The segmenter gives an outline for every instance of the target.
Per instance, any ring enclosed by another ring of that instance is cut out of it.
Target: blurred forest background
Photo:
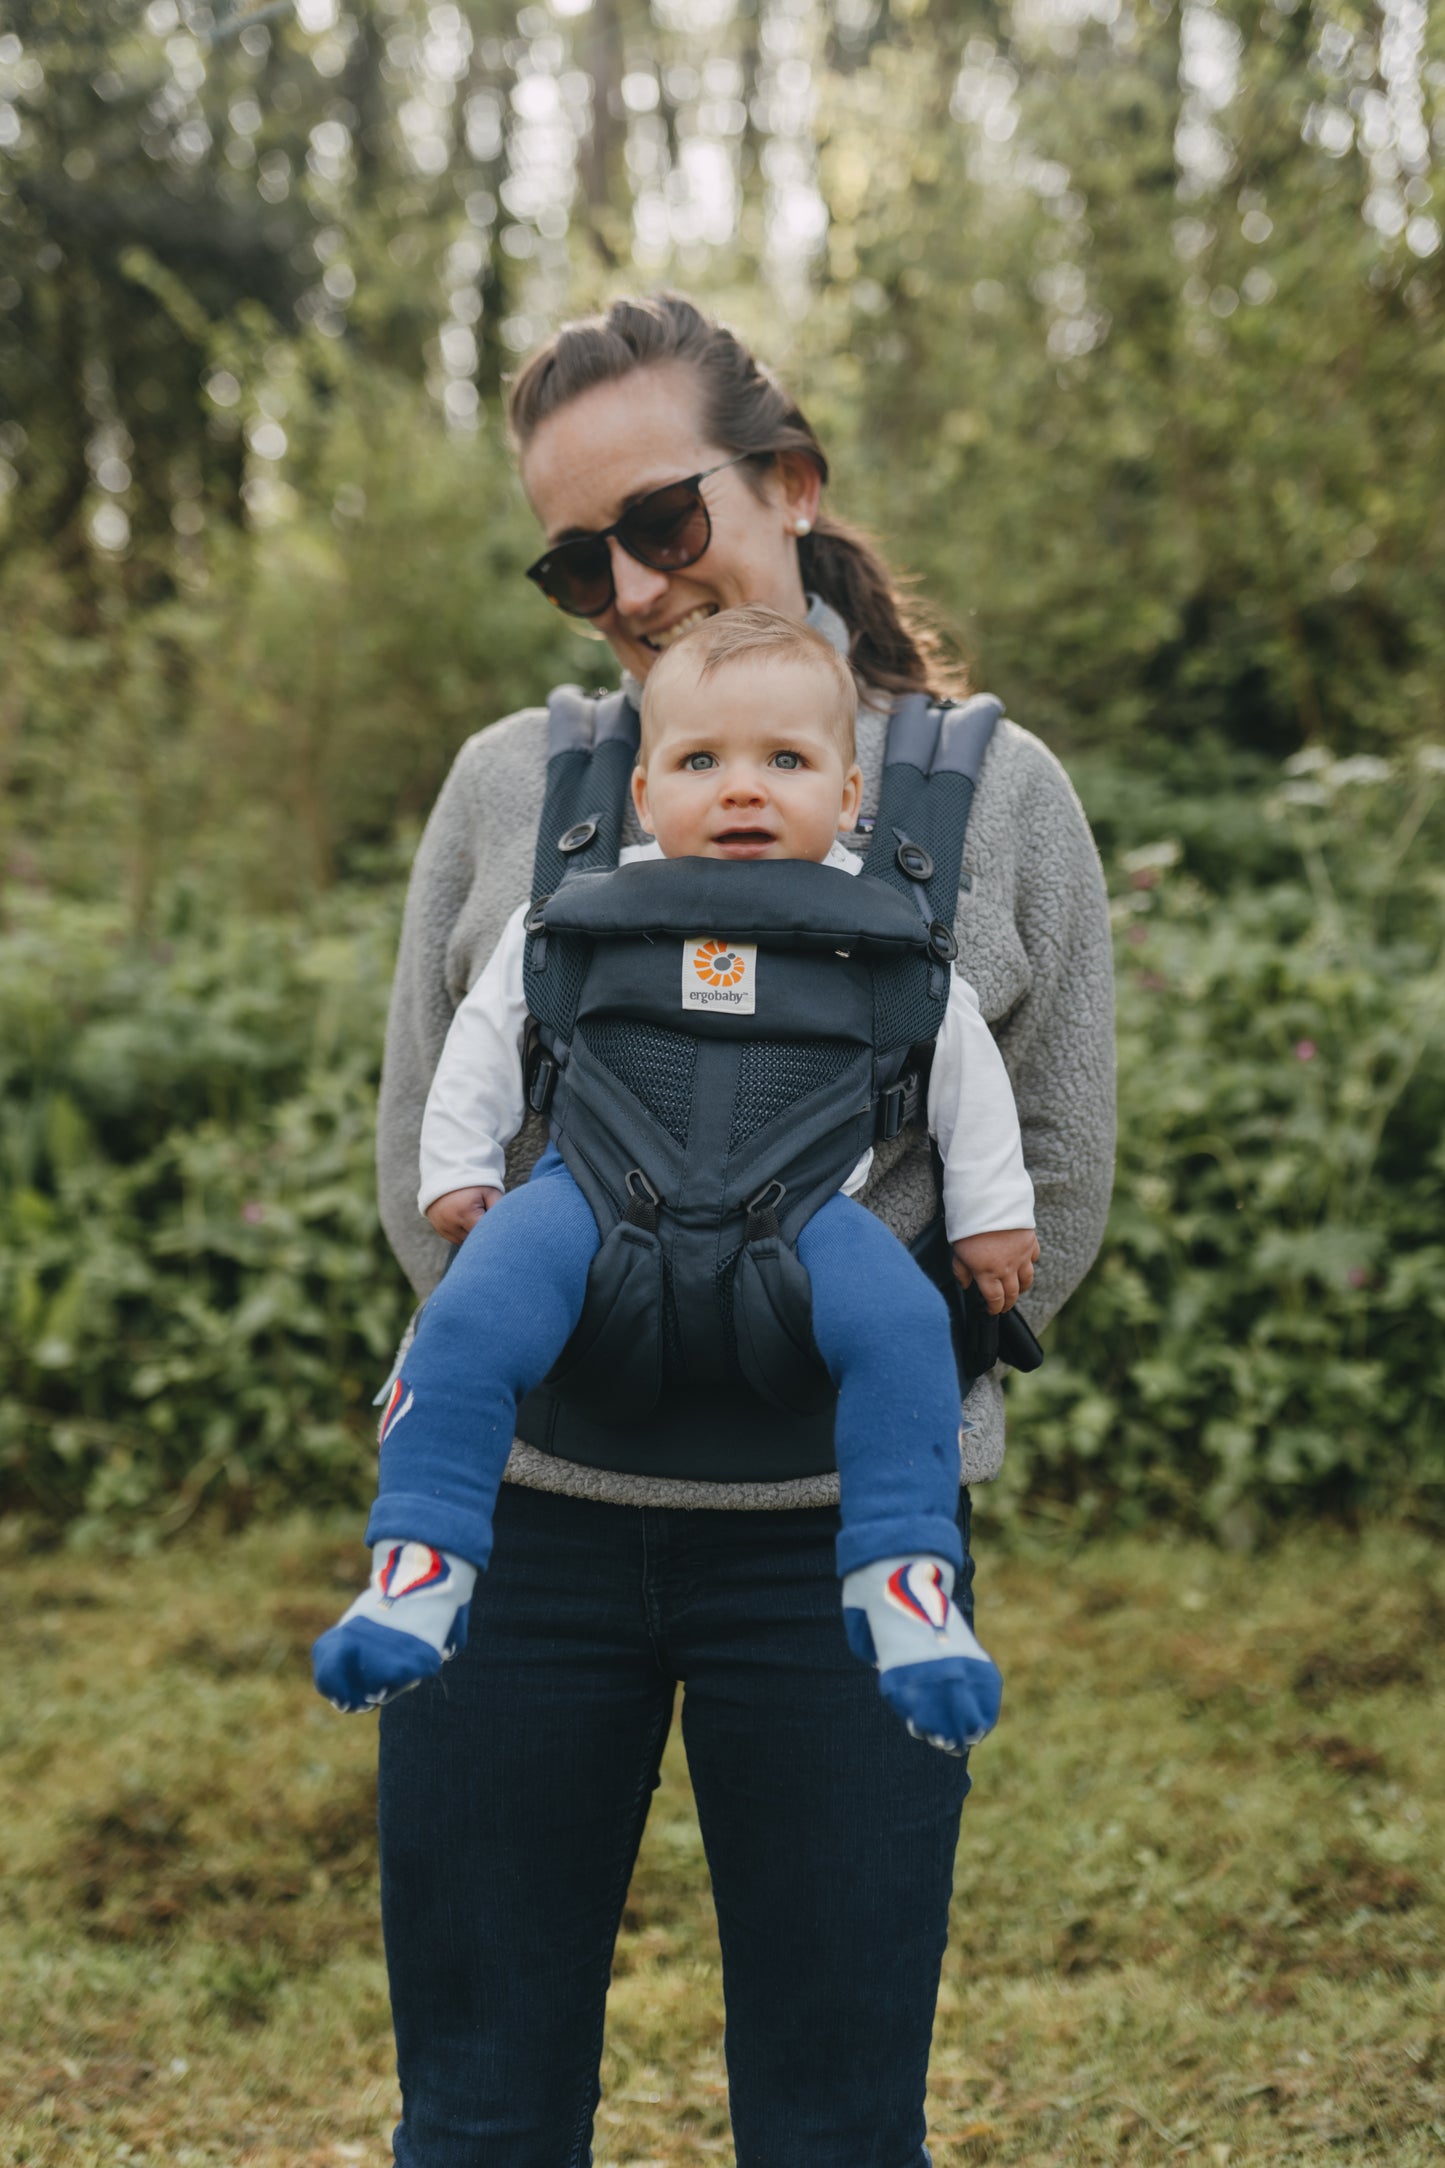
[[[1437,174],[1445,148],[1445,15],[1420,0],[362,0],[8,0],[0,22],[0,1507],[19,1522],[150,1541],[202,1509],[353,1500],[369,1489],[369,1404],[410,1303],[373,1222],[370,1107],[405,870],[424,813],[464,736],[568,677],[595,683],[610,659],[521,583],[537,542],[502,441],[504,375],[555,322],[624,287],[685,286],[725,314],[788,378],[830,447],[836,508],[872,526],[988,686],[1067,760],[1096,826],[1116,902],[1123,1146],[1106,1254],[1051,1336],[1048,1367],[1015,1387],[1005,1503],[1082,1520],[1170,1515],[1243,1544],[1295,1510],[1438,1512],[1445,1457],[1445,268]]]

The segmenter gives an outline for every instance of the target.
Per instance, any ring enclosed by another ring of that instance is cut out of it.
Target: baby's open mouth
[[[743,850],[767,848],[777,839],[773,832],[760,827],[736,827],[720,832],[711,839],[718,848]]]

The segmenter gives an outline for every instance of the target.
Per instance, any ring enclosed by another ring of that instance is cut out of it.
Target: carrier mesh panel
[[[539,972],[532,968],[529,960],[524,966],[524,984],[529,1010],[542,1023],[566,1038],[570,1038],[591,952],[591,942],[553,935],[548,938],[545,968]],[[533,943],[528,941],[529,959]]]
[[[941,1024],[945,1007],[930,1000],[927,993],[928,965],[914,959],[880,963],[874,970],[874,1042],[879,1053],[931,1039]]]
[[[802,1097],[835,1081],[856,1058],[857,1049],[845,1040],[751,1042],[743,1046],[729,1148],[730,1153]]]
[[[686,1142],[698,1043],[684,1034],[641,1023],[592,1018],[580,1025],[579,1034],[593,1057],[609,1070],[676,1143]]]

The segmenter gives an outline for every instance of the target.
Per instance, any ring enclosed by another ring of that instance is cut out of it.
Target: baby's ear
[[[631,792],[634,807],[641,825],[649,835],[653,834],[647,790],[645,769],[639,764],[631,774]]]

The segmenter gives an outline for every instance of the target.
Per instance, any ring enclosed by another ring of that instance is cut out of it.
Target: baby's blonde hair
[[[830,682],[832,717],[845,768],[854,763],[857,686],[850,667],[825,638],[807,624],[762,605],[747,605],[719,612],[687,633],[654,662],[642,689],[640,762],[647,761],[662,723],[657,699],[666,700],[668,683],[686,668],[700,684],[733,662],[754,655],[797,661],[816,668]]]

